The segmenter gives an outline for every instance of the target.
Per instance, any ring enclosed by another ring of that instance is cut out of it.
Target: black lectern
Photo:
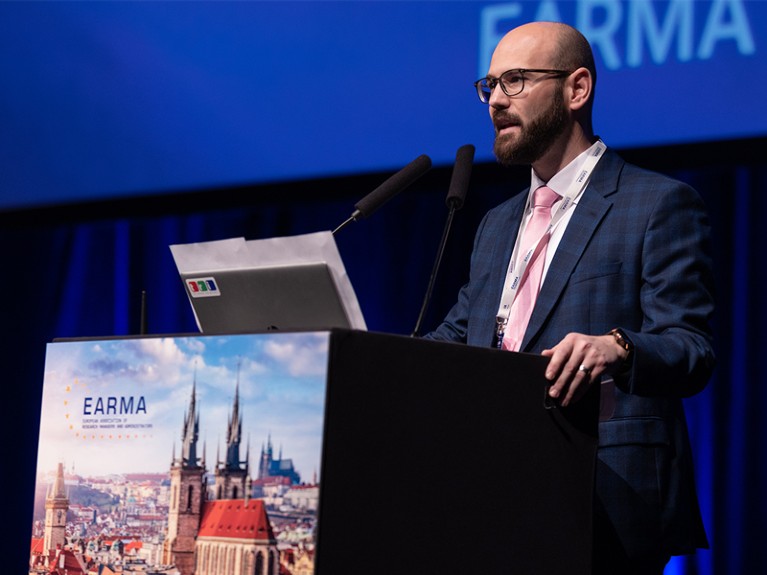
[[[592,534],[592,492],[597,440],[598,398],[596,392],[572,408],[560,409],[545,401],[544,357],[364,332],[338,330],[331,333],[316,563],[316,575],[368,574],[586,574],[590,572]]]

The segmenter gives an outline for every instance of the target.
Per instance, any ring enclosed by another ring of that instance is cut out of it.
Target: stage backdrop
[[[425,152],[439,164],[449,163],[460,144],[475,143],[479,161],[491,160],[490,124],[471,83],[486,75],[493,47],[507,29],[530,20],[559,20],[575,25],[590,39],[597,57],[600,100],[617,104],[598,108],[595,118],[601,135],[611,146],[632,147],[748,137],[767,133],[761,90],[747,88],[767,76],[767,2],[742,0],[687,1],[566,0],[517,1],[502,2],[352,2],[0,2],[0,74],[4,79],[0,100],[0,210],[76,200],[343,175],[394,169]]]

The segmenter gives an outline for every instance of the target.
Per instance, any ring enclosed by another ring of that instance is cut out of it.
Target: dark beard
[[[515,142],[514,135],[506,135],[496,136],[494,147],[494,153],[499,163],[506,167],[531,164],[540,159],[558,137],[564,132],[569,120],[565,109],[562,91],[556,90],[551,106],[543,114],[531,121],[527,127],[521,124],[521,130]]]

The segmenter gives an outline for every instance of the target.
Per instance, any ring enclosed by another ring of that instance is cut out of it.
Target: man
[[[688,437],[681,400],[705,387],[714,365],[709,321],[713,308],[711,261],[708,255],[709,228],[700,196],[686,184],[628,165],[593,135],[591,117],[596,75],[591,48],[582,34],[565,24],[536,22],[512,30],[497,44],[487,77],[476,83],[480,99],[487,103],[496,134],[494,153],[503,165],[532,164],[532,188],[487,213],[476,236],[469,281],[443,323],[428,338],[538,353],[550,358],[545,376],[552,382],[549,394],[564,407],[579,399],[591,385],[601,385],[602,395],[615,401],[610,418],[600,422],[596,479],[594,573],[661,573],[671,555],[689,553],[707,545],[694,488]],[[549,196],[548,206],[538,206],[538,194]],[[542,217],[546,224],[533,234]]]

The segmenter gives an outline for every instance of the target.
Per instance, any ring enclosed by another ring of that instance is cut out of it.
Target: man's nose
[[[488,103],[491,108],[507,108],[509,105],[510,98],[504,93],[499,82],[492,90],[489,98]]]

